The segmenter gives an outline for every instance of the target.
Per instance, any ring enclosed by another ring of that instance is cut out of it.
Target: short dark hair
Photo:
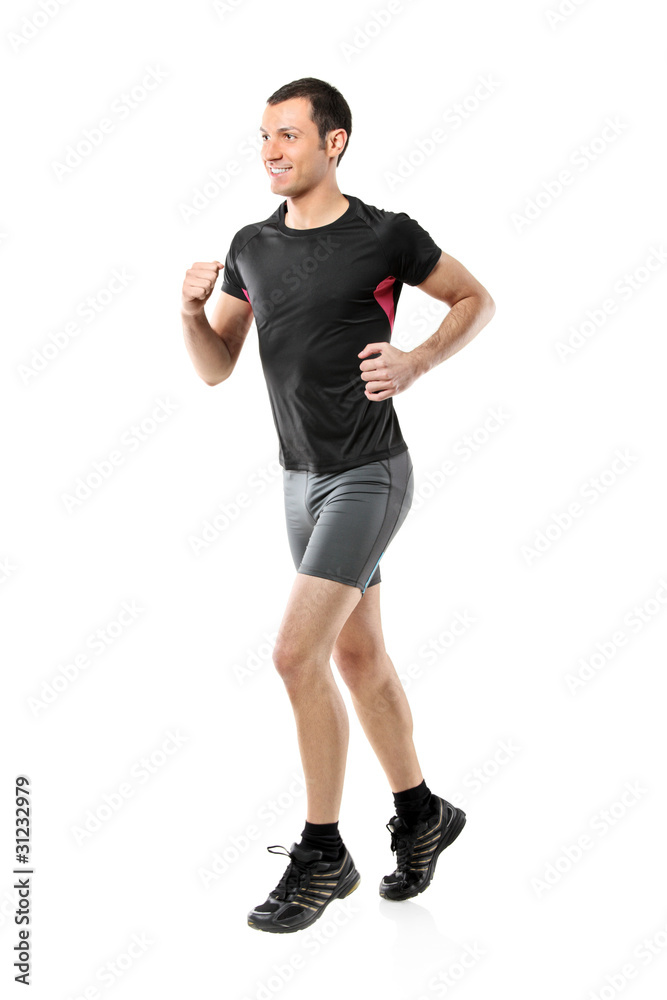
[[[337,166],[340,162],[347,148],[352,129],[352,118],[349,106],[340,92],[332,85],[322,80],[311,77],[305,77],[282,86],[267,99],[267,104],[273,105],[295,98],[303,97],[309,99],[311,104],[311,120],[316,124],[320,140],[320,148],[324,148],[327,133],[332,130],[343,128],[347,134],[347,139],[343,148],[337,158]]]

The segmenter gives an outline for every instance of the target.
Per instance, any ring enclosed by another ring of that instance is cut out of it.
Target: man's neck
[[[296,229],[307,229],[316,228],[327,225],[335,221],[344,214],[349,206],[349,200],[337,189],[326,193],[314,191],[295,198],[287,198],[287,205],[284,220],[286,227]]]

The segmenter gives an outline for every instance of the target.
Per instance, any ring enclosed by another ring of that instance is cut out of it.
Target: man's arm
[[[473,339],[476,335],[492,318],[495,313],[495,304],[490,294],[458,260],[443,252],[440,259],[426,279],[416,287],[449,305],[450,309],[437,330],[430,338],[409,352],[419,375],[423,374],[453,355]]]
[[[197,373],[208,385],[213,386],[227,379],[233,371],[253,319],[253,312],[249,303],[225,292],[221,292],[209,323],[205,311],[205,303],[210,296],[217,279],[219,270],[224,266],[219,262],[197,262],[187,272],[182,291],[181,316],[186,347]]]

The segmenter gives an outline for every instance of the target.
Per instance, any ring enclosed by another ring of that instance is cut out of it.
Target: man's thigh
[[[275,659],[329,659],[339,632],[363,596],[358,587],[298,572],[295,577],[278,633],[274,655]]]
[[[381,584],[376,584],[367,588],[363,598],[352,611],[337,636],[333,650],[333,658],[337,666],[341,670],[348,666],[355,666],[361,662],[368,670],[368,664],[382,656],[386,651],[381,619],[380,602]]]

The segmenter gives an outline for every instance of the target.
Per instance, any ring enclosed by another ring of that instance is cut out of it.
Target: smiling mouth
[[[268,167],[270,175],[278,176],[282,174],[287,172],[292,167],[280,168],[274,168],[271,166]]]

